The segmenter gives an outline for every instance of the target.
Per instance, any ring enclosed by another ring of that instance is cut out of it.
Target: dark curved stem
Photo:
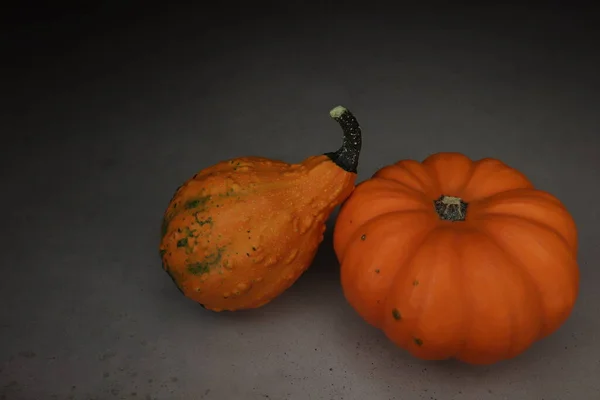
[[[330,111],[330,116],[339,123],[343,131],[343,142],[341,147],[335,152],[325,153],[334,163],[346,171],[353,173],[357,173],[358,162],[362,144],[361,128],[357,120],[349,110],[342,106],[337,106]]]

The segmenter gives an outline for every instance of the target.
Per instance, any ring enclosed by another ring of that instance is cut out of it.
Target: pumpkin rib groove
[[[433,295],[433,291],[427,291],[426,298],[419,302],[418,308],[416,309],[418,317],[415,319],[414,324],[410,330],[410,334],[407,338],[408,343],[402,343],[403,346],[409,346],[409,349],[412,348],[412,343],[414,339],[423,336],[418,334],[419,328],[423,322],[423,316],[422,318],[423,311],[431,301]],[[417,246],[410,259],[406,264],[407,267],[409,267],[418,253],[420,248],[429,240],[436,230],[434,227],[426,236],[426,237],[419,246]],[[422,265],[415,271],[415,276],[420,276],[421,271],[426,267]],[[429,271],[428,272],[433,275],[434,271]],[[395,278],[394,281],[398,281]],[[440,267],[436,265],[436,267]]]
[[[381,224],[379,220],[371,220],[363,225],[363,231],[356,231],[349,240],[348,249],[349,258],[340,260],[341,267],[342,282],[357,282],[365,276],[369,276],[366,271],[372,266],[355,262],[356,258],[350,255],[356,254],[357,259],[361,257],[363,253],[360,248],[366,244],[361,239],[362,232],[367,232],[367,242],[372,237],[383,237],[376,245],[381,253],[389,254],[389,250],[394,251],[398,248],[398,244],[390,245],[389,231],[394,229],[392,224]],[[406,261],[413,258],[419,247],[426,239],[432,229],[433,225],[425,226],[430,219],[425,212],[411,214],[405,212],[403,216],[387,216],[385,220],[390,221],[394,220],[398,222],[417,223],[421,222],[423,226],[421,230],[411,235],[405,235],[403,244],[408,251],[400,254],[400,258],[394,261],[404,265]],[[373,287],[377,287],[378,292],[385,293],[385,296],[372,306],[380,308],[379,315],[383,315],[383,319],[378,318],[379,322],[374,324],[380,328],[385,325],[388,296],[390,287],[397,279],[402,270],[396,269],[383,284],[387,289],[382,289],[382,285],[375,282]],[[353,303],[360,288],[355,285],[344,285],[345,290],[350,290],[350,294],[345,292],[347,300],[356,307],[360,306]],[[391,264],[389,260],[385,265],[381,265],[381,273],[385,274]],[[361,304],[367,300],[361,297]],[[423,237],[418,240],[419,236]],[[391,268],[395,268],[392,264]]]
[[[462,188],[467,184],[471,177],[473,168],[473,161],[461,153],[453,152],[441,153],[432,154],[422,161],[422,164],[427,167],[431,174],[436,177],[441,192],[446,195],[456,196],[461,193]]]
[[[473,219],[470,221],[477,222],[483,222],[487,219],[484,217],[490,217],[510,219],[516,219],[521,220],[540,227],[552,232],[562,239],[567,247],[571,247],[571,245],[561,232],[551,225],[542,221],[534,219],[529,216],[522,215],[518,215],[518,216],[506,213],[494,212],[483,212],[480,218]]]
[[[373,181],[380,181],[378,180],[393,182],[394,185],[401,187],[401,188],[411,192],[418,193],[419,195],[426,196],[426,195],[427,194],[420,190],[414,189],[416,188],[411,187],[405,183],[391,178],[378,176],[373,178],[366,182]]]
[[[508,314],[510,315],[509,324],[509,333],[510,341],[508,347],[500,359],[506,359],[506,355],[512,354],[515,345],[517,332],[517,325],[515,314],[512,310],[515,305],[514,301],[512,301],[507,292],[504,292],[505,301],[502,303],[507,306],[509,310]],[[512,270],[528,281],[529,285],[535,287],[534,283],[530,276],[524,272],[521,265],[512,263],[512,259],[508,258],[506,251],[501,247],[497,243],[489,233],[483,230],[479,230],[480,233],[485,236],[488,242],[493,246],[495,246],[507,261],[513,264]],[[536,335],[540,334],[542,322],[538,321],[538,327]],[[539,301],[539,293],[536,297],[537,301],[537,308],[540,309],[541,305]]]
[[[563,234],[558,231],[553,227],[543,222],[538,221],[531,218],[526,217],[500,213],[494,214],[490,213],[487,215],[492,215],[499,219],[501,218],[506,220],[521,221],[550,232],[557,236],[570,251],[571,247],[569,242],[564,236]],[[479,220],[483,225],[485,225],[485,220]]]
[[[397,210],[385,212],[367,220],[363,223],[355,228],[348,240],[348,244],[352,243],[358,240],[361,236],[361,231],[364,231],[369,225],[373,225],[377,224],[381,220],[387,220],[390,218],[395,217],[399,215],[404,215],[416,213],[422,213],[426,215],[431,214],[426,210],[410,209],[412,210]],[[433,230],[436,228],[430,228]]]
[[[363,185],[373,180],[381,180],[379,179],[395,182],[393,183],[402,185],[420,193],[425,193],[426,189],[421,180],[417,179],[409,170],[401,165],[391,165],[382,168],[373,174],[370,179],[364,181],[359,185]],[[411,178],[410,182],[406,182],[406,176],[397,176],[403,174]]]
[[[425,174],[431,178],[433,182],[431,182],[428,184],[421,179],[421,177],[410,168],[408,168],[404,163],[397,166],[404,169],[420,183],[425,190],[427,189],[434,190],[439,192],[440,188],[440,185],[438,181],[436,176],[432,175],[428,169],[424,167],[422,163],[414,163],[415,166],[424,170]],[[433,188],[432,186],[433,183]]]
[[[536,291],[536,308],[542,311],[544,307],[543,303],[541,290],[536,283],[534,278],[528,270],[524,263],[519,258],[514,256],[512,251],[508,251],[505,247],[496,240],[493,237],[484,227],[478,231],[487,237],[493,245],[499,249],[503,255],[514,267],[513,269],[525,279],[530,287]],[[544,313],[538,314],[539,318],[538,322],[537,337],[541,336],[545,322],[544,319]]]
[[[471,203],[471,219],[474,215],[482,217],[480,218],[474,217],[473,221],[484,218],[490,215],[509,215],[519,218],[530,219],[548,226],[553,229],[568,242],[570,248],[576,253],[578,248],[577,237],[577,230],[575,222],[563,203],[555,197],[546,192],[529,189],[516,189],[494,195],[484,199]]]
[[[515,252],[517,251],[502,243],[497,240],[493,240],[494,244],[501,249],[504,255],[515,265],[519,267],[518,270],[520,270],[529,281],[537,294],[536,298],[538,302],[539,309],[545,311],[547,307],[543,300],[543,294],[541,289],[538,285],[535,278],[527,266],[522,260],[515,256]],[[544,337],[543,332],[549,323],[546,317],[547,313],[542,311],[541,316],[540,330],[538,334],[539,337]],[[480,225],[481,232],[489,237],[494,237],[485,227],[484,224]],[[533,224],[544,229],[546,228],[542,225],[538,224]],[[568,246],[567,242],[563,242],[567,248]]]
[[[384,193],[384,196],[374,196],[372,191],[357,189],[356,193],[352,193],[352,198],[342,206],[334,230],[334,248],[337,248],[338,253],[343,254],[345,249],[350,245],[354,232],[363,228],[363,226],[373,219],[385,214],[389,217],[389,213],[402,212],[421,212],[430,213],[425,196],[418,192],[411,193],[405,192],[399,195],[391,189],[385,192],[377,191],[378,194]],[[354,214],[358,208],[363,210],[358,220],[344,218],[348,213]],[[417,201],[411,202],[410,208],[398,209],[406,206],[407,200],[414,198],[417,194],[422,197],[422,204]],[[369,210],[376,210],[375,215],[370,215]],[[339,230],[343,230],[343,236],[340,236]],[[342,257],[337,261],[342,261]]]
[[[473,176],[463,190],[463,198],[469,202],[479,201],[486,198],[518,189],[534,189],[533,184],[520,172],[498,160],[490,159],[483,159],[474,162],[475,168],[473,172]],[[496,170],[489,168],[495,165]]]
[[[493,274],[499,274],[497,282],[494,286],[499,289],[496,292],[496,308],[499,304],[507,317],[508,328],[502,331],[502,336],[506,341],[503,346],[497,347],[491,352],[484,352],[480,354],[473,353],[472,349],[467,351],[467,345],[477,342],[476,335],[472,338],[472,330],[473,324],[477,324],[477,313],[483,312],[481,306],[474,306],[481,301],[486,301],[478,294],[469,296],[470,291],[464,289],[464,305],[467,309],[465,315],[473,315],[468,321],[468,325],[464,325],[463,337],[464,341],[461,349],[454,358],[474,364],[483,365],[489,364],[491,360],[498,361],[510,358],[515,355],[515,346],[520,343],[519,351],[527,341],[518,336],[520,324],[516,317],[520,304],[525,304],[516,302],[511,296],[510,286],[513,281],[502,273],[508,261],[510,269],[508,276],[515,274],[525,281],[528,287],[533,286],[523,274],[520,266],[511,263],[504,250],[495,244],[495,240],[487,232],[483,232],[478,229],[472,229],[473,234],[479,237],[490,249],[494,249],[491,260],[497,260],[491,264]],[[471,250],[467,247],[461,247],[463,255]],[[538,338],[540,322],[538,320],[538,329],[534,337]],[[531,312],[526,312],[525,315],[531,315]],[[499,263],[497,257],[502,259]],[[472,285],[477,283],[472,281]],[[489,317],[486,313],[485,317]]]
[[[474,162],[472,162],[468,173],[468,177],[465,181],[465,182],[459,190],[459,193],[463,193],[465,189],[469,186],[471,182],[474,177],[474,175],[476,168],[476,163]]]
[[[360,184],[360,188],[356,187],[357,195],[365,191],[374,189],[378,189],[378,194],[381,193],[382,189],[388,191],[392,192],[400,190],[407,192],[411,194],[417,194],[425,198],[426,198],[426,194],[421,191],[411,187],[404,183],[390,178],[384,177],[378,177],[370,179],[370,180]],[[392,186],[383,188],[376,187],[372,188],[371,186],[376,186],[375,183],[380,184],[389,184]],[[356,196],[353,196],[351,200]]]
[[[524,198],[527,198],[545,201],[566,211],[566,207],[555,197],[550,194],[537,189],[527,188],[521,188],[519,187],[505,190],[501,192],[495,193],[471,202],[472,203],[484,203],[500,201],[511,201],[515,195],[519,201]]]
[[[425,298],[420,303],[419,310],[421,315],[428,306],[432,308],[433,297],[436,292],[432,290],[428,290]],[[434,282],[436,281],[436,275],[439,275],[439,270],[441,267],[441,265],[435,262],[433,267],[429,267],[421,266],[420,270],[424,268],[429,268],[428,273],[433,276],[429,279]],[[412,337],[415,338],[419,337],[421,335],[416,335],[414,331],[415,330],[418,330],[418,328],[423,322],[423,317],[421,316],[415,321],[415,328],[413,331]],[[431,240],[431,238],[435,233],[440,232],[438,228],[433,228],[427,238],[417,249],[417,250],[425,244],[427,240]],[[456,253],[456,250],[453,251]]]
[[[506,304],[509,311],[510,318],[509,321],[509,333],[510,341],[505,353],[506,354],[501,357],[505,360],[506,356],[512,354],[516,345],[517,341],[517,328],[518,326],[516,318],[516,313],[512,311],[517,306],[512,298],[508,292],[504,292],[504,298],[505,300],[503,304]],[[538,336],[540,329],[538,327],[537,332]],[[519,268],[514,268],[512,269],[516,270]],[[522,273],[519,274],[523,275]]]
[[[484,199],[478,201],[486,201],[491,200],[502,199],[504,200],[507,196],[509,199],[514,195],[519,195],[518,198],[521,199],[525,197],[528,198],[533,198],[533,199],[546,201],[565,210],[567,209],[562,202],[554,196],[547,192],[538,189],[530,188],[513,188],[490,196]]]
[[[458,260],[460,264],[461,275],[459,280],[460,288],[460,293],[462,293],[462,300],[460,306],[466,309],[463,315],[462,328],[461,330],[462,342],[452,358],[460,359],[460,355],[464,352],[468,344],[467,339],[473,328],[473,321],[467,317],[472,314],[472,307],[468,297],[469,297],[467,288],[465,284],[467,274],[464,265],[464,248],[461,248],[462,251],[458,252]]]
[[[474,176],[475,168],[475,164],[473,163],[469,172],[468,171],[469,176],[461,186],[460,188],[455,191],[458,192],[454,194],[452,193],[442,193],[444,191],[440,191],[441,193],[442,195],[453,196],[461,198],[464,202],[470,205],[473,201],[474,200],[468,198],[465,196],[463,196],[463,194],[466,189],[471,183],[472,180]]]
[[[399,267],[391,279],[392,285],[400,280],[398,276],[405,272],[404,268],[408,268],[414,260],[418,253],[420,248],[429,240],[436,230],[433,226],[424,236],[422,240],[413,248],[410,254],[403,263],[404,267]],[[409,334],[405,339],[405,341],[400,343],[401,347],[407,348],[415,336],[415,328],[418,324],[421,318],[417,318],[414,322],[413,327],[409,330]],[[390,291],[388,291],[383,302],[385,310],[389,309],[394,305],[388,304]],[[388,329],[387,325],[393,322],[389,322],[387,324],[384,322],[382,327],[383,331],[387,334]],[[424,267],[422,266],[415,271],[415,276],[419,276],[419,274]],[[420,314],[424,306],[422,301],[419,305],[419,310],[418,314]],[[389,321],[387,317],[383,321]]]

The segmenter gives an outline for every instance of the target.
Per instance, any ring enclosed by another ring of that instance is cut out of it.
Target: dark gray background
[[[125,7],[92,15],[84,11],[34,20],[6,31],[9,58],[3,63],[1,130],[6,136],[2,145],[2,276],[0,280],[0,393],[3,399],[267,399],[271,400],[342,399],[479,399],[591,400],[600,398],[600,316],[598,224],[600,163],[598,141],[600,94],[598,47],[587,12],[557,9],[481,8],[452,7],[392,10],[370,2],[369,9],[356,9],[339,3],[310,8],[298,2],[286,2],[270,12],[224,4],[222,10],[209,12],[205,7],[161,9]],[[341,132],[327,111],[339,103],[351,108],[363,126],[364,138],[359,180],[364,180],[382,166],[404,158],[421,159],[437,151],[460,151],[474,158],[496,157],[525,172],[539,188],[552,192],[569,207],[580,229],[581,293],[573,315],[559,331],[514,360],[487,367],[471,367],[454,362],[422,362],[393,347],[382,334],[361,321],[342,297],[329,231],[312,267],[281,297],[255,312],[214,314],[181,296],[161,267],[157,248],[161,216],[175,188],[197,171],[223,159],[244,155],[258,155],[295,162],[339,147]]]

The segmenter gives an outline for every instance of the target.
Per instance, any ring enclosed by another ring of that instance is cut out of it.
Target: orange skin
[[[346,199],[354,188],[356,175],[339,167],[326,155],[310,157],[297,165],[258,157],[247,157],[224,161],[201,171],[179,188],[166,210],[160,247],[163,266],[186,296],[214,311],[251,309],[265,305],[288,289],[310,265],[322,240],[326,221],[334,208]]]
[[[579,291],[579,271],[577,261],[577,230],[572,217],[562,203],[552,195],[536,189],[523,174],[495,159],[472,160],[458,153],[437,153],[421,162],[405,160],[381,169],[370,179],[359,184],[341,209],[334,231],[334,248],[341,265],[341,280],[346,300],[367,322],[382,330],[390,340],[416,357],[427,360],[456,359],[473,364],[489,364],[521,354],[535,342],[557,330],[572,312]],[[464,221],[441,220],[432,203],[443,195],[456,196],[468,204]]]

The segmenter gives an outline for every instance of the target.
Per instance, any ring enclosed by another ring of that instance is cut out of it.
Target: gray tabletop
[[[246,9],[216,16],[200,9],[146,10],[136,21],[95,19],[87,25],[85,17],[37,38],[30,27],[14,33],[15,47],[25,56],[11,59],[13,68],[5,76],[1,130],[13,138],[2,145],[2,277],[0,281],[0,394],[2,399],[267,399],[272,400],[487,399],[600,400],[600,295],[598,291],[600,164],[599,127],[600,62],[584,21],[560,11],[523,15],[509,9],[481,9],[477,17],[468,9],[372,14],[326,6],[310,13],[288,1],[275,16],[249,17]],[[162,215],[175,188],[199,170],[223,159],[244,155],[258,155],[293,162],[338,148],[341,132],[327,111],[340,103],[351,109],[362,123],[364,136],[358,181],[366,179],[381,166],[406,158],[420,160],[438,151],[459,151],[473,158],[496,157],[521,170],[539,187],[563,200],[580,228],[581,293],[571,317],[558,331],[513,360],[479,368],[455,362],[421,362],[391,344],[382,333],[364,323],[343,299],[331,237],[333,218],[313,265],[285,294],[261,309],[238,313],[212,313],[182,296],[162,269],[157,249]]]

